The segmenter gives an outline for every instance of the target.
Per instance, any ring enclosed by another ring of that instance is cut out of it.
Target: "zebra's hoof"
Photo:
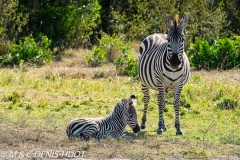
[[[163,131],[164,132],[168,129],[165,127],[162,129]]]
[[[181,135],[182,137],[183,133],[182,131],[178,131],[177,130],[176,135]]]
[[[146,129],[146,126],[145,125],[141,125],[141,129]]]
[[[158,136],[159,135],[163,133],[163,130],[162,129],[158,129],[157,132]]]

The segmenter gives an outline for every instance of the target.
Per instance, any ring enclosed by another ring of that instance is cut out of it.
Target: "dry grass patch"
[[[240,148],[239,144],[240,138],[240,124],[239,120],[240,116],[240,77],[239,70],[225,71],[192,71],[192,76],[190,81],[183,89],[181,104],[181,122],[184,136],[175,136],[174,120],[173,97],[169,94],[166,108],[164,113],[168,130],[162,135],[156,135],[157,124],[158,120],[157,98],[157,92],[152,90],[148,113],[147,129],[140,132],[138,137],[131,133],[127,127],[128,135],[135,137],[132,143],[123,138],[118,141],[112,138],[104,139],[99,142],[93,139],[87,143],[83,141],[75,140],[68,140],[66,133],[66,127],[70,120],[79,117],[104,117],[110,113],[116,103],[132,94],[136,95],[138,99],[137,107],[140,123],[143,109],[141,86],[140,82],[127,77],[121,77],[117,76],[113,64],[98,68],[88,68],[84,59],[84,54],[91,54],[90,51],[80,50],[78,51],[70,51],[59,61],[44,67],[38,68],[1,69],[0,74],[0,98],[1,102],[0,107],[0,152],[7,151],[32,151],[36,150],[43,151],[49,150],[70,151],[87,151],[83,158],[96,159],[178,159],[189,159],[193,158],[200,159],[236,159],[240,158]],[[235,102],[233,108],[222,108],[217,104],[224,105],[232,101]],[[66,156],[61,158],[70,158]]]
[[[209,71],[204,70],[198,71],[193,71],[191,72],[191,76],[201,76],[204,80],[211,81],[227,82],[230,83],[240,83],[240,71],[239,69],[235,69],[235,70],[218,71],[217,70]]]

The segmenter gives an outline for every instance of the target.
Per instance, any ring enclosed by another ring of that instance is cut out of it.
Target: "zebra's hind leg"
[[[84,138],[85,141],[88,142],[90,138],[90,136],[89,135],[85,135]]]
[[[89,141],[90,137],[91,136],[85,133],[81,133],[79,136],[79,138],[83,138],[86,142]]]
[[[159,120],[157,134],[162,134],[162,132],[166,131],[166,127],[164,121],[164,114],[163,116],[165,105],[165,93],[164,89],[160,88],[159,90],[158,99],[159,115]]]
[[[143,116],[142,117],[141,129],[145,129],[146,128],[146,124],[147,118],[146,117],[148,105],[150,98],[149,92],[149,88],[144,85],[142,85],[142,90],[144,94],[143,100],[144,104]]]

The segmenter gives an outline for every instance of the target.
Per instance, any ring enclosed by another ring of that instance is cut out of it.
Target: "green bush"
[[[26,11],[29,15],[29,21],[25,29],[27,34],[32,33],[34,36],[40,33],[44,33],[53,42],[51,47],[62,47],[62,49],[69,47],[78,47],[83,44],[86,44],[94,33],[100,22],[99,20],[101,7],[99,4],[98,0],[63,0],[59,1],[59,0],[45,0],[41,1],[20,1],[20,10],[28,10]]]
[[[28,37],[25,37],[24,41],[19,40],[19,44],[10,44],[9,47],[9,52],[10,52],[9,56],[5,57],[5,58],[2,62],[3,65],[18,65],[22,63],[27,63],[34,64],[38,66],[40,66],[50,62],[52,59],[51,54],[51,50],[50,52],[49,48],[51,44],[51,40],[49,40],[46,36],[40,35],[36,38],[36,39]]]
[[[195,69],[203,69],[201,68],[208,69],[230,69],[235,67],[239,67],[240,63],[240,37],[235,37],[231,39],[227,38],[212,39],[208,38],[202,39],[196,38],[194,43],[190,45],[190,49],[188,51],[188,56],[190,60],[191,65],[195,67],[197,68]]]
[[[23,12],[18,12],[19,0],[6,0],[8,1],[3,0],[5,1],[0,1],[0,8],[1,12],[0,17],[0,63],[3,61],[8,54],[9,52],[8,44],[13,43],[14,43],[20,39],[23,35],[25,31],[23,28],[26,26],[29,17],[27,13]]]
[[[122,41],[116,38],[111,37],[111,36],[106,35],[101,38],[99,45],[93,47],[93,55],[91,56],[86,56],[87,61],[89,65],[93,67],[100,66],[104,65],[108,63],[114,63],[116,66],[117,71],[119,75],[129,75],[135,77],[136,77],[137,73],[137,62],[138,60],[133,58],[131,55],[130,43],[125,43]]]
[[[122,54],[115,62],[116,67],[117,69],[117,73],[120,75],[125,75],[135,77],[137,77],[137,71],[138,63],[138,59],[134,59],[131,55],[131,52],[122,52]]]
[[[94,66],[92,67],[100,66],[104,65],[110,62],[110,63],[115,61],[114,60],[122,53],[119,53],[122,51],[120,50],[121,46],[125,45],[123,42],[117,39],[107,35],[105,35],[100,39],[99,44],[100,45],[95,45],[93,48],[93,55],[91,56],[86,56],[87,61],[89,65]]]
[[[123,42],[117,39],[107,35],[104,35],[100,40],[98,45],[94,45],[93,48],[93,55],[91,56],[86,56],[88,64],[93,67],[105,65],[105,64],[114,62],[115,59],[120,56],[121,52],[120,47],[126,44],[123,43]]]
[[[88,54],[86,57],[88,64],[93,67],[102,66],[105,64],[106,64],[106,58],[107,52],[103,50],[103,49],[98,46],[94,46],[93,49],[93,54],[92,56],[88,56]]]

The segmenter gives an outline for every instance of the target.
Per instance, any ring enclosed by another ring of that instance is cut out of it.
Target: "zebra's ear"
[[[131,95],[130,98],[132,99],[136,99],[136,96],[135,95]]]
[[[133,106],[131,105],[136,106],[137,100],[135,95],[131,95],[130,97],[130,101],[129,106]]]
[[[173,21],[170,15],[166,14],[165,19],[165,23],[168,29],[169,30],[173,25]]]
[[[183,18],[181,20],[179,24],[179,28],[180,27],[183,29],[187,26],[189,17],[188,18],[188,14],[185,14]]]

